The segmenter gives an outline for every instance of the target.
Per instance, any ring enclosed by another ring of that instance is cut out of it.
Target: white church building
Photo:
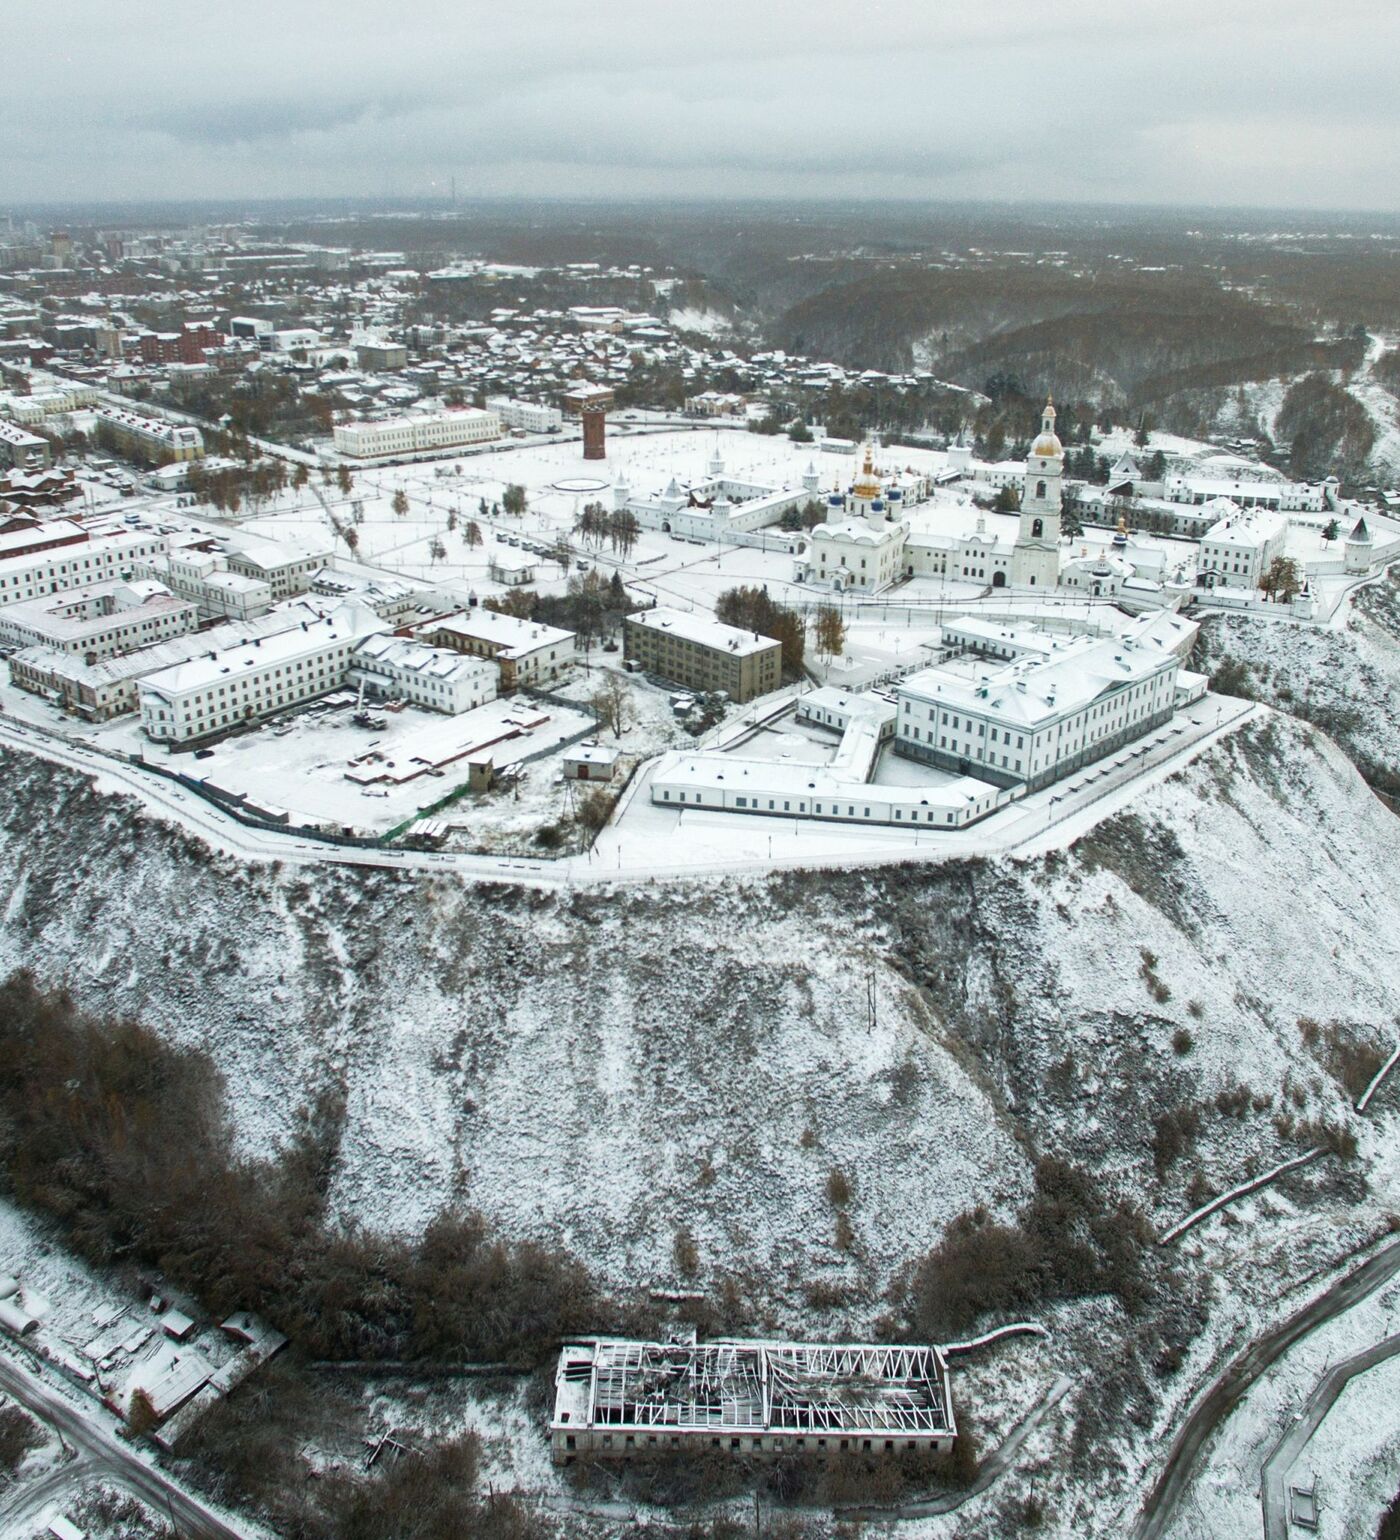
[[[1061,561],[1061,522],[1064,451],[1055,429],[1055,408],[1047,400],[1038,434],[1020,471],[1022,490],[1018,532],[1011,545],[987,531],[985,516],[979,514],[974,529],[954,536],[931,531],[911,532],[899,488],[887,486],[875,468],[873,449],[866,447],[863,468],[846,494],[834,493],[827,500],[827,523],[816,525],[796,565],[795,579],[840,593],[849,591],[874,593],[903,578],[930,576],[984,583],[991,588],[1052,589],[1058,585]]]

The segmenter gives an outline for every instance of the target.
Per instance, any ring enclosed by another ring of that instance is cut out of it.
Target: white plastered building
[[[1159,611],[1133,620],[1115,637],[1064,636],[1037,628],[987,628],[987,622],[966,622],[945,629],[945,638],[966,649],[961,654],[903,679],[895,690],[899,708],[895,747],[898,753],[951,773],[973,776],[1000,786],[1042,787],[1168,722],[1180,703],[1204,689],[1197,675],[1182,676],[1182,661],[1198,626],[1173,612]]]
[[[384,631],[384,624],[370,610],[348,602],[327,615],[304,621],[293,628],[203,655],[140,680],[137,687],[143,729],[151,739],[176,744],[201,739],[268,716],[337,689],[346,682],[356,649],[365,638]]]

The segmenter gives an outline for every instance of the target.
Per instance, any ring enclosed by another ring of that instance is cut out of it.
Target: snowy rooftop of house
[[[563,758],[565,764],[593,764],[607,766],[615,765],[619,757],[619,750],[594,744],[581,744],[565,750]]]
[[[483,607],[460,612],[428,622],[422,629],[430,633],[446,632],[494,645],[499,649],[498,655],[508,658],[525,657],[543,648],[573,641],[574,633],[505,614]]]
[[[213,651],[152,675],[143,681],[143,687],[169,697],[214,685],[246,670],[282,666],[341,642],[351,643],[384,629],[383,623],[369,609],[349,601],[323,617],[305,620],[287,629],[238,643],[220,651]]]
[[[324,560],[331,554],[323,542],[315,551],[300,547],[293,547],[272,539],[240,532],[230,543],[230,554],[270,572],[287,565],[312,560]]]
[[[149,531],[126,531],[107,533],[98,529],[83,532],[98,537],[89,542],[89,552],[77,554],[121,553],[135,546],[149,544],[153,537]],[[6,561],[4,572],[11,573],[28,568],[43,566],[52,561],[70,559],[74,553],[70,546],[44,550],[23,550]],[[32,544],[35,534],[28,530],[24,544]],[[70,536],[74,531],[66,528],[63,533]],[[51,521],[68,525],[73,521]]]
[[[26,515],[21,527],[0,533],[0,560],[8,559],[9,551],[17,551],[23,555],[38,541],[87,539],[90,533],[82,524],[75,520],[64,518],[50,520],[39,523],[30,523]],[[46,557],[48,553],[40,553]]]
[[[44,444],[46,441],[17,424],[0,418],[0,439],[16,447],[27,448]]]
[[[627,623],[652,631],[673,635],[693,643],[743,656],[760,653],[779,645],[774,639],[722,623],[711,616],[663,607],[627,616]]]
[[[366,603],[378,599],[407,599],[421,591],[421,585],[388,576],[372,576],[346,572],[325,566],[313,576],[311,586],[313,592],[329,597],[362,597]]]
[[[864,519],[851,518],[828,524],[818,524],[811,533],[814,543],[824,540],[839,540],[852,543],[874,546],[885,544],[896,537],[901,531],[901,525],[892,523],[874,526]]]
[[[859,715],[868,717],[881,723],[887,722],[897,714],[897,707],[889,697],[872,693],[856,693],[831,686],[822,686],[808,692],[798,699],[798,714],[802,717],[826,712],[841,719]]]
[[[955,1430],[945,1361],[938,1348],[926,1346],[786,1343],[770,1341],[658,1342],[600,1339],[563,1348],[557,1372],[553,1429],[723,1430],[732,1433],[952,1435]]]

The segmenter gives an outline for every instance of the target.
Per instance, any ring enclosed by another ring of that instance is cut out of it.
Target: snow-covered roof
[[[1226,498],[1207,506],[1218,509],[1220,517],[1202,536],[1203,542],[1250,549],[1283,536],[1287,528],[1287,518],[1275,510],[1260,508],[1242,509]]]
[[[1052,637],[1048,650],[1005,661],[970,655],[953,659],[905,678],[896,689],[900,698],[967,712],[980,718],[1035,728],[1075,713],[1106,694],[1150,680],[1161,672],[1180,668],[1180,648],[1194,633],[1196,624],[1163,612],[1139,618],[1118,636],[1101,638],[1088,636]]]
[[[657,608],[628,616],[626,624],[657,633],[670,634],[691,642],[738,656],[745,656],[763,652],[781,644],[772,638],[725,624],[710,616],[666,607]]]
[[[325,616],[306,620],[288,629],[240,643],[220,651],[211,652],[146,677],[141,687],[170,699],[218,684],[223,680],[253,668],[260,671],[321,653],[340,642],[350,643],[383,630],[385,625],[368,608],[349,601]]]
[[[372,670],[377,666],[384,670],[413,674],[447,683],[479,681],[484,674],[494,674],[493,666],[485,660],[411,639],[381,633],[367,636],[355,651],[355,665]]]
[[[518,659],[548,647],[573,642],[573,632],[512,616],[483,606],[479,609],[463,611],[429,622],[422,630],[431,633],[456,633],[468,639],[491,645],[497,649],[497,655],[509,659]]]

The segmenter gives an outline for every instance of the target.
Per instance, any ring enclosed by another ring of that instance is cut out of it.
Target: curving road
[[[1271,1329],[1238,1355],[1211,1384],[1180,1430],[1134,1531],[1134,1540],[1158,1540],[1173,1518],[1203,1449],[1257,1379],[1301,1338],[1361,1302],[1400,1273],[1400,1240],[1393,1241],[1286,1320]]]
[[[135,1448],[115,1436],[93,1416],[38,1376],[9,1359],[0,1357],[0,1388],[62,1433],[78,1452],[78,1460],[56,1473],[50,1488],[45,1477],[45,1491],[39,1494],[41,1504],[61,1496],[77,1479],[110,1481],[142,1500],[158,1514],[172,1518],[185,1540],[259,1540],[257,1531],[244,1528],[211,1509],[158,1468],[146,1462]],[[0,1512],[0,1534],[13,1534],[16,1524],[10,1512]],[[29,1509],[28,1495],[21,1489],[15,1506]]]

